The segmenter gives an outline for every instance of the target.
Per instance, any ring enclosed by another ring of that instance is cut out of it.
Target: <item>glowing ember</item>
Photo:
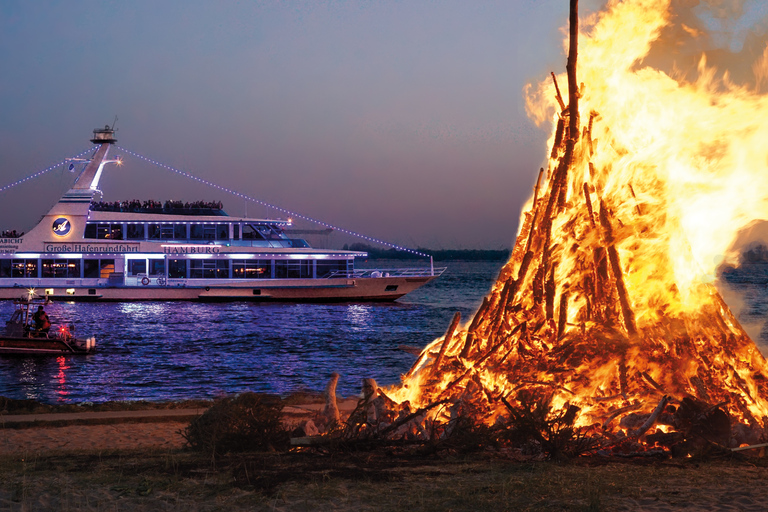
[[[688,83],[642,65],[652,43],[669,20],[669,1],[612,2],[606,11],[588,20],[579,33],[578,92],[574,91],[576,71],[541,84],[529,92],[529,111],[541,121],[553,114],[556,128],[549,142],[551,159],[524,211],[514,253],[473,319],[461,327],[457,317],[444,337],[433,341],[403,380],[403,386],[384,392],[401,407],[408,400],[412,410],[444,400],[449,404],[424,413],[425,421],[444,421],[451,415],[470,415],[477,424],[501,424],[530,400],[542,400],[552,406],[548,414],[575,415],[575,426],[615,439],[680,430],[685,422],[708,416],[711,428],[725,428],[725,441],[737,444],[751,438],[726,439],[745,429],[761,433],[768,415],[768,365],[712,285],[719,256],[725,254],[738,228],[756,218],[768,218],[768,96],[717,79],[702,57],[698,80]],[[563,99],[556,85],[571,83],[570,93]],[[569,62],[575,63],[575,46],[571,46]]]

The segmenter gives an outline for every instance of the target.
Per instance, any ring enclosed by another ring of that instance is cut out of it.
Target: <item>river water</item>
[[[401,345],[423,346],[445,332],[455,311],[460,311],[464,320],[475,311],[497,277],[502,262],[451,262],[443,276],[393,303],[375,304],[308,304],[156,302],[118,303],[54,303],[45,308],[54,323],[75,323],[77,336],[96,336],[97,352],[86,356],[34,357],[0,357],[0,396],[17,399],[33,399],[47,403],[122,400],[164,400],[212,398],[244,391],[286,394],[295,391],[322,391],[332,371],[340,374],[338,393],[345,397],[360,393],[361,378],[373,377],[381,384],[396,384],[417,358],[397,347]],[[0,317],[8,318],[14,307],[9,301],[0,302]],[[403,262],[376,261],[362,266],[403,267]]]
[[[90,304],[86,303],[52,303],[46,309],[54,322],[76,323],[78,335],[97,337],[97,352],[86,356],[48,357],[0,357],[0,396],[18,399],[33,399],[48,403],[120,400],[164,400],[213,398],[244,391],[286,394],[296,391],[322,391],[331,372],[340,373],[339,395],[348,396],[359,394],[362,378],[373,377],[382,385],[397,383],[417,357],[398,348],[399,344],[422,347],[445,332],[456,310],[466,319],[475,311],[497,277],[502,262],[450,262],[444,275],[392,304],[307,304],[156,302]],[[727,270],[719,287],[728,303],[765,355],[768,351],[768,263]],[[14,305],[0,300],[0,318],[10,316]],[[375,261],[361,266],[402,267],[404,263]]]

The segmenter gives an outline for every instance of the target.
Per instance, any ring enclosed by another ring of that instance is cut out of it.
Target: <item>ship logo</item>
[[[71,224],[69,220],[65,218],[58,218],[53,222],[52,229],[54,234],[61,237],[66,236],[70,232],[71,228]]]

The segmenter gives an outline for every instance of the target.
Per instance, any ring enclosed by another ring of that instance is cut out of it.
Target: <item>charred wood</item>
[[[554,72],[551,72],[551,74],[555,88],[556,92],[556,98],[560,107],[561,111],[565,111],[566,107],[562,97],[558,84],[556,76]]]
[[[669,397],[665,395],[660,401],[657,406],[645,422],[637,429],[631,432],[631,437],[640,437],[649,429],[654,425],[663,411],[669,401]]]
[[[569,291],[563,291],[560,297],[559,310],[558,327],[557,338],[558,340],[562,338],[565,330],[567,319],[568,307],[568,303]]]
[[[450,346],[452,340],[461,318],[461,313],[456,311],[450,325],[444,336],[444,339],[437,357],[432,366],[432,375],[434,378],[439,371],[440,371],[442,360],[446,351]]]
[[[614,244],[614,239],[611,225],[607,210],[601,198],[600,203],[600,210],[599,215],[602,228],[603,226],[604,237],[607,247],[608,257],[613,275],[618,295],[626,330],[631,337],[634,337],[637,333],[635,322],[634,313],[631,307],[623,278],[623,274],[620,263],[618,253]]]

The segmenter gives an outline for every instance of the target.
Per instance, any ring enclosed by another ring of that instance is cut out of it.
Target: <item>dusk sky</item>
[[[547,128],[537,128],[525,115],[523,87],[565,69],[562,30],[567,24],[568,0],[458,1],[241,2],[179,1],[75,1],[3,2],[0,6],[0,157],[1,187],[88,148],[92,129],[117,120],[119,145],[226,187],[337,226],[410,247],[445,248],[510,248],[523,202],[529,195],[546,152]],[[125,156],[125,166],[107,170],[101,184],[105,200],[146,199],[221,200],[229,214],[243,215],[244,201],[114,151]],[[29,230],[50,207],[75,176],[61,168],[2,193],[3,217],[0,229]],[[251,203],[249,216],[286,216]],[[595,10],[601,2],[580,2],[582,15]]]

